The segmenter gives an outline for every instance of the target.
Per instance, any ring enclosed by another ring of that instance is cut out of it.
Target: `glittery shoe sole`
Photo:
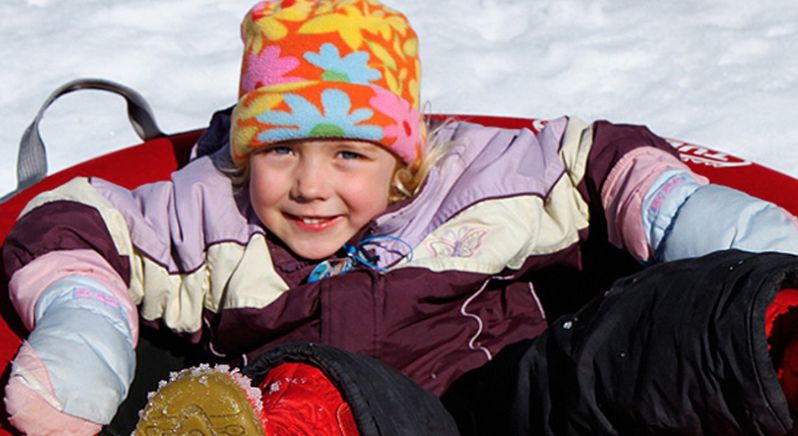
[[[230,372],[226,367],[218,368],[203,366],[186,370],[172,374],[170,382],[162,382],[158,390],[150,396],[148,403],[140,413],[140,419],[134,432],[135,436],[189,435],[193,436],[210,435],[264,435],[263,428],[259,417],[260,407],[260,391],[247,385],[247,379],[237,372]]]

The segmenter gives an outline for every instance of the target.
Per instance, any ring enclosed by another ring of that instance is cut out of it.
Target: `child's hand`
[[[101,425],[109,423],[115,414],[119,404],[124,400],[133,377],[135,364],[134,342],[126,311],[121,303],[99,283],[89,278],[74,276],[59,280],[46,289],[36,305],[35,326],[13,363],[10,379],[5,391],[5,400],[10,422],[19,429],[29,434],[93,434],[99,432]]]
[[[47,368],[29,343],[24,342],[13,364],[12,374],[5,391],[5,398],[6,408],[12,424],[18,429],[28,434],[54,435],[58,434],[75,435],[90,435],[97,434],[101,429],[101,425],[63,412],[49,377]],[[50,404],[55,401],[56,405]]]

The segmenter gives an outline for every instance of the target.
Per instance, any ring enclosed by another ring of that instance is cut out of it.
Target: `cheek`
[[[354,180],[350,179],[343,186],[347,193],[346,196],[351,207],[357,210],[364,221],[368,221],[376,215],[384,211],[388,205],[388,199],[392,177],[391,171],[375,171],[375,172],[363,175]]]
[[[248,182],[250,203],[255,211],[260,216],[263,211],[275,206],[279,200],[281,191],[280,188],[280,178],[275,176],[274,172],[263,169],[253,165],[250,174],[250,178]]]

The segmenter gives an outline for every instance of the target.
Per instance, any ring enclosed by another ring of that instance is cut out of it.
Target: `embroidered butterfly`
[[[485,228],[473,228],[465,226],[455,230],[448,230],[442,237],[434,238],[426,244],[435,257],[471,257],[475,255],[480,248],[484,237],[489,231]]]

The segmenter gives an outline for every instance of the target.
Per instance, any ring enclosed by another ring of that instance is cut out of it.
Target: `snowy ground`
[[[385,2],[407,13],[420,35],[424,75],[422,94],[436,112],[551,117],[567,114],[649,125],[656,133],[721,149],[798,177],[798,112],[798,8],[792,0],[706,0],[699,2],[684,0],[389,0]],[[0,5],[0,59],[0,154],[0,196],[16,187],[16,150],[20,136],[48,94],[61,84],[77,77],[97,77],[119,81],[140,91],[149,101],[163,130],[171,133],[203,127],[214,110],[234,103],[241,47],[237,26],[252,0],[69,0],[4,0]],[[126,120],[122,99],[96,91],[67,95],[50,109],[41,127],[47,145],[51,172],[100,154],[138,142]]]

